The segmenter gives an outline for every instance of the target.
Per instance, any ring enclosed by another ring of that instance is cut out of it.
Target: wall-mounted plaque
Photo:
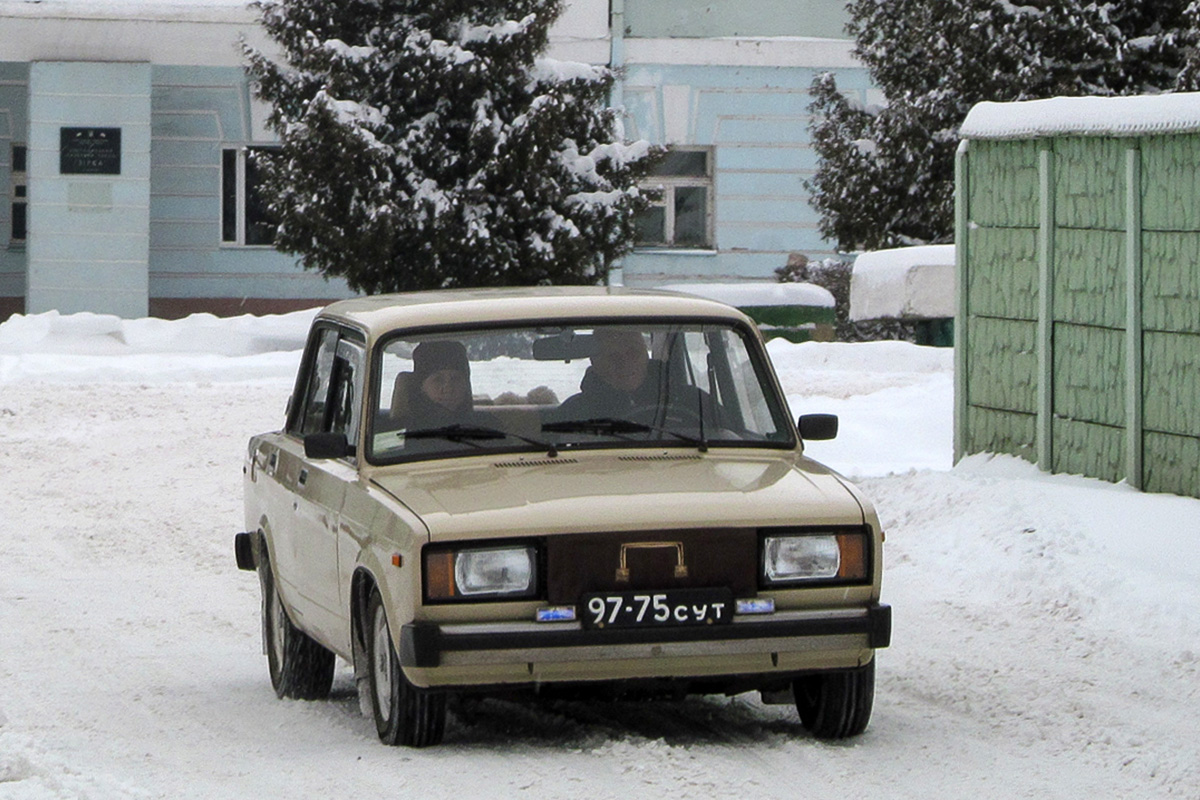
[[[60,174],[78,174],[119,175],[121,171],[121,128],[111,128],[62,127],[60,131]]]

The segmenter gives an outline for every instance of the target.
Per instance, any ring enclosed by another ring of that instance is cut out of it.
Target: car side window
[[[315,347],[312,360],[306,372],[307,380],[304,387],[302,404],[291,432],[301,436],[328,430],[326,423],[330,409],[330,390],[333,380],[333,371],[339,332],[333,328],[324,328],[319,331],[319,338]]]
[[[364,349],[356,343],[343,339],[337,345],[333,366],[331,385],[331,410],[328,430],[332,432],[344,432],[351,443],[356,441],[360,423],[360,409],[362,401],[362,385]]]
[[[344,432],[351,443],[355,441],[359,430],[364,370],[365,352],[362,344],[346,336],[347,332],[334,327],[323,327],[318,330],[316,341],[306,366],[301,405],[289,428],[289,432],[302,437],[311,433]]]

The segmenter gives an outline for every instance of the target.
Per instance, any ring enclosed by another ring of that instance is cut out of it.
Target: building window
[[[227,244],[248,245],[273,245],[276,224],[269,215],[263,199],[258,168],[255,162],[255,154],[273,148],[259,147],[223,148],[222,155],[222,241]]]
[[[27,215],[28,201],[26,173],[27,169],[27,147],[22,144],[13,144],[11,148],[10,209],[11,228],[10,233],[10,243],[19,245],[25,242],[27,234]]]
[[[658,201],[636,219],[636,246],[648,247],[713,248],[712,225],[713,161],[711,148],[678,148],[670,149],[643,185],[649,189],[660,189],[662,194]]]

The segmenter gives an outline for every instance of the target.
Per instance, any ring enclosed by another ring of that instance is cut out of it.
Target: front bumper
[[[880,603],[860,608],[777,612],[768,616],[742,616],[723,626],[586,630],[578,623],[515,622],[464,624],[411,623],[401,627],[399,660],[407,668],[480,667],[541,662],[601,662],[653,657],[718,657],[768,653],[772,654],[888,647],[891,635],[891,607]]]

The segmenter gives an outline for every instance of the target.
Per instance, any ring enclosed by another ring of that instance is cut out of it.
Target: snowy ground
[[[807,737],[787,707],[763,706],[756,697],[690,699],[681,703],[542,703],[489,699],[456,707],[443,747],[418,751],[383,747],[359,710],[345,669],[329,702],[278,701],[259,650],[257,580],[233,566],[232,535],[240,526],[241,458],[248,435],[280,425],[307,315],[260,319],[120,322],[88,315],[20,317],[0,326],[0,472],[4,477],[0,556],[0,798],[224,798],[421,796],[455,798],[1200,797],[1200,614],[1200,502],[1074,478],[1045,476],[1015,459],[974,457],[951,469],[951,353],[899,344],[770,346],[794,412],[831,411],[841,414],[842,436],[810,451],[856,478],[877,503],[887,532],[884,596],[895,608],[893,647],[881,652],[875,714],[867,733],[851,743],[826,744]]]

